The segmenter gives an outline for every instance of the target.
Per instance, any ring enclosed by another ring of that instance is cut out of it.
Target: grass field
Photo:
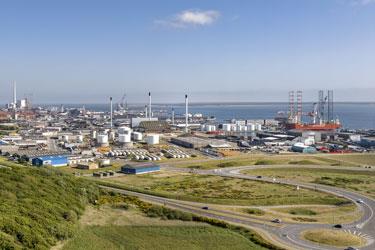
[[[313,242],[321,244],[326,245],[337,247],[346,247],[350,246],[357,247],[361,246],[365,244],[365,239],[356,235],[350,234],[343,231],[338,230],[320,229],[315,229],[313,230],[309,230],[302,233],[302,236],[306,239]]]
[[[331,205],[296,205],[274,206],[260,206],[255,207],[251,206],[234,206],[214,205],[210,205],[210,207],[239,213],[256,219],[260,219],[268,221],[278,218],[285,222],[292,223],[320,223],[324,224],[347,223],[351,223],[360,218],[362,213],[354,203],[337,206]]]
[[[109,206],[102,206],[99,208],[89,207],[83,216],[80,221],[80,230],[72,239],[54,249],[72,250],[81,249],[139,249],[234,249],[265,249],[253,243],[243,236],[230,230],[216,227],[204,223],[192,222],[185,222],[177,220],[164,220],[157,218],[150,218],[141,213],[137,208],[130,206],[128,210],[120,209],[116,209]]]
[[[133,189],[176,199],[208,203],[234,205],[253,205],[258,206],[273,205],[310,204],[327,204],[331,205],[347,201],[345,199],[319,192],[303,189],[297,190],[292,186],[255,181],[214,176],[207,176],[190,174],[172,173],[161,171],[162,172],[135,176],[130,175],[104,180],[107,182],[123,185],[125,187],[129,187]]]
[[[373,198],[375,198],[375,171],[360,171],[340,169],[304,168],[266,168],[262,169],[248,170],[244,171],[244,173],[252,175],[259,175],[273,177],[278,178],[298,180],[298,181],[322,184],[340,187],[360,192]]]
[[[177,162],[173,165],[177,167],[182,167],[204,169],[211,169],[218,168],[239,166],[256,165],[278,165],[282,164],[301,165],[335,165],[354,166],[357,164],[342,162],[342,161],[325,157],[325,155],[312,155],[298,154],[276,155],[254,154],[241,154],[240,156],[228,157],[224,159],[216,160],[206,160],[190,162],[184,161],[179,163]]]
[[[267,213],[272,215],[273,217],[277,217],[284,218],[284,221],[297,222],[316,222],[321,223],[334,224],[338,222],[343,223],[350,223],[360,218],[362,214],[360,210],[353,204],[346,204],[348,205],[336,206],[300,206],[296,207],[292,206],[290,207],[268,208],[266,209]]]
[[[338,161],[344,163],[364,165],[370,165],[375,166],[375,154],[373,153],[362,153],[360,154],[326,154],[321,157],[323,158]]]
[[[92,250],[111,249],[192,249],[264,249],[252,243],[242,236],[231,231],[210,226],[114,226],[92,226],[86,227],[77,234],[63,249],[67,250],[90,249]]]

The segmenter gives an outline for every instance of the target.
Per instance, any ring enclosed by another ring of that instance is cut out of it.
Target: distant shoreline
[[[235,106],[248,105],[271,105],[284,104],[288,104],[288,102],[191,102],[190,101],[189,106],[195,106],[202,105],[206,106],[213,105],[226,106],[231,105]],[[34,106],[55,106],[64,105],[73,106],[94,105],[110,105],[107,103],[46,103],[44,104],[34,104]],[[369,105],[375,105],[375,102],[347,102],[344,101],[340,102],[334,102],[334,104],[341,104],[362,105],[364,104]],[[182,105],[186,105],[183,103],[153,103],[154,106],[163,106]],[[129,106],[134,106],[145,105],[145,103],[128,103]],[[312,104],[316,102],[311,101],[306,101],[308,102],[303,102],[303,104]]]

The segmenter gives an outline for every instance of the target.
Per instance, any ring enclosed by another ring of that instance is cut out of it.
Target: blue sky
[[[305,89],[306,99],[315,99],[315,90],[321,88],[335,89],[337,100],[362,101],[374,101],[375,87],[375,1],[369,0],[167,0],[59,0],[22,0],[2,0],[0,4],[0,96],[2,104],[11,99],[11,81],[16,79],[20,96],[30,95],[35,103],[70,103],[104,102],[110,94],[119,99],[125,91],[131,103],[147,101],[147,92],[152,90],[154,100],[160,102],[182,101],[184,92],[189,93],[192,101],[283,101],[291,89]]]

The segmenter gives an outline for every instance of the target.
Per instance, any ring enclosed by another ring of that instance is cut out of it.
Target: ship
[[[325,123],[319,124],[301,123],[286,123],[285,126],[287,130],[298,130],[325,131],[336,130],[340,128],[341,126],[342,125],[338,122],[333,122],[335,123]]]
[[[295,109],[294,95],[294,91],[289,92],[289,110],[288,114],[281,112],[278,113],[278,117],[276,118],[282,125],[285,129],[290,130],[320,131],[333,131],[341,128],[341,124],[338,118],[333,119],[333,90],[328,90],[326,97],[323,90],[319,90],[319,100],[317,103],[313,103],[313,109],[311,112],[305,113],[302,110],[302,91],[297,91],[297,108]],[[311,122],[302,122],[302,117],[306,117],[311,117]]]

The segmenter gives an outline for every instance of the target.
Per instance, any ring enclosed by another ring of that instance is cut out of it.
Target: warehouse
[[[177,145],[182,146],[188,148],[203,148],[207,147],[218,148],[229,148],[233,147],[228,142],[220,140],[214,139],[205,138],[193,137],[180,137],[176,138],[171,138],[171,142]]]
[[[160,171],[160,167],[159,165],[151,164],[146,164],[134,166],[128,165],[122,166],[121,171],[122,173],[127,174],[141,174],[155,172]]]
[[[64,166],[68,165],[68,156],[64,155],[52,155],[48,156],[43,156],[37,157],[32,159],[32,165],[37,166],[49,165],[55,167]]]

